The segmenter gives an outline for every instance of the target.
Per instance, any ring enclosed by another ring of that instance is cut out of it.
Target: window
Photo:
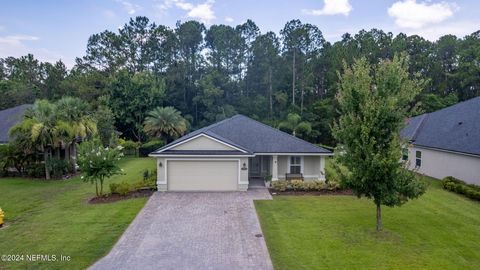
[[[301,167],[301,157],[299,156],[291,156],[290,159],[290,173],[295,174],[300,174],[302,170]]]
[[[403,161],[407,161],[408,159],[408,153],[409,155],[408,150],[408,148],[403,148],[402,151],[402,159]]]
[[[416,151],[416,167],[420,167],[421,165],[421,161],[422,155],[421,151]]]

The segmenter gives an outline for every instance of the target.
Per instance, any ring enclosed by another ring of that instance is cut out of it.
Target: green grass
[[[83,182],[77,177],[71,180],[63,181],[49,181],[14,178],[0,179],[0,207],[5,211],[7,227],[0,229],[0,254],[47,254],[59,256],[66,255],[71,257],[71,262],[4,262],[0,261],[0,269],[66,269],[84,269],[103,256],[107,254],[117,240],[146,202],[147,198],[130,199],[113,203],[92,205],[86,202],[95,195],[95,185]],[[124,181],[134,182],[143,178],[143,169],[155,169],[155,163],[154,159],[126,158],[120,162],[125,174],[116,176],[106,181],[104,189],[109,190],[108,183]]]
[[[429,188],[423,196],[400,207],[393,208],[383,207],[383,216],[384,232],[375,233],[375,207],[371,201],[350,196],[304,196],[300,197],[278,196],[272,201],[256,201],[255,204],[273,263],[276,269],[478,269],[480,262],[480,204],[459,195],[443,190],[439,181],[428,179]]]

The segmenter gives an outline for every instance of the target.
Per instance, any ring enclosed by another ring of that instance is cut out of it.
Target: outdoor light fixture
[[[163,165],[161,161],[159,164],[159,167],[162,167]]]
[[[247,170],[246,164],[244,161],[242,168],[240,169],[244,170]]]

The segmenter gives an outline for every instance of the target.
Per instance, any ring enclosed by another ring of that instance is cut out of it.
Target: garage
[[[166,165],[166,179],[168,190],[173,191],[233,191],[238,189],[239,167],[239,160],[167,160]]]

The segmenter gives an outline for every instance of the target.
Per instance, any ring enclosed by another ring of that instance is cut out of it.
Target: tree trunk
[[[380,204],[376,204],[376,228],[377,232],[382,230],[383,228],[382,224],[381,211],[381,206]]]
[[[303,78],[301,82],[300,81],[301,89],[301,114],[303,114],[304,98],[304,86],[302,82],[303,82]]]
[[[67,143],[65,145],[65,159],[68,163],[68,165],[69,163],[71,168],[71,162],[70,149],[70,145],[71,144]]]
[[[43,153],[44,157],[45,173],[46,180],[50,180],[50,171],[48,167],[47,160],[48,162],[48,153],[46,148],[45,147]]]
[[[77,158],[76,149],[76,142],[73,142],[72,145],[72,160],[71,158],[72,169],[74,174],[77,173],[76,162]]]
[[[98,180],[95,180],[96,190],[96,196],[98,197],[99,196],[98,187]]]
[[[293,53],[292,70],[292,105],[295,105],[295,97],[296,79],[296,50],[294,49]]]
[[[104,183],[103,179],[100,179],[100,196],[103,196],[103,181]]]
[[[272,70],[270,66],[269,71],[269,103],[270,109],[270,118],[272,118],[273,112],[273,101],[272,94],[273,96],[272,85]]]

